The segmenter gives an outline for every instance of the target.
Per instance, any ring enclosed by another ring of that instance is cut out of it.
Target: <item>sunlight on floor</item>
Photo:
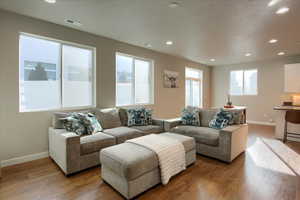
[[[246,151],[247,153],[251,158],[255,164],[259,167],[265,168],[265,169],[274,171],[275,172],[281,173],[293,176],[295,176],[295,174],[278,158],[262,141],[258,138],[257,138],[254,144],[249,147]]]

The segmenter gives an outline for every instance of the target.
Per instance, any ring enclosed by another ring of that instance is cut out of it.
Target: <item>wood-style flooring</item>
[[[213,159],[201,156],[197,156],[197,162],[182,173],[171,179],[170,183],[166,186],[158,185],[148,191],[137,197],[137,199],[161,200],[175,200],[180,199],[195,200],[270,200],[294,200],[296,197],[296,176],[283,163],[277,156],[268,149],[260,139],[262,137],[272,138],[274,135],[274,128],[267,126],[250,125],[247,151],[235,160],[230,165]],[[0,200],[29,200],[33,199],[50,200],[69,200],[73,199],[92,200],[96,199],[107,200],[118,200],[123,198],[107,184],[102,181],[100,174],[101,167],[89,169],[69,177],[65,177],[55,163],[48,158],[38,160],[26,163],[8,167],[2,169],[3,176],[0,182]],[[287,145],[300,155],[300,143],[292,142],[288,142]]]

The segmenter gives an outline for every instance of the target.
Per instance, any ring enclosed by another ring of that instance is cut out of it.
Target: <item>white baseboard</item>
[[[247,123],[250,124],[267,125],[265,126],[275,126],[275,123],[268,122],[254,121],[250,121],[252,120],[248,121],[247,119]]]
[[[2,167],[6,167],[9,166],[23,163],[39,159],[47,157],[49,157],[49,152],[42,152],[40,153],[32,154],[20,157],[18,157],[6,160],[1,161],[1,165]]]

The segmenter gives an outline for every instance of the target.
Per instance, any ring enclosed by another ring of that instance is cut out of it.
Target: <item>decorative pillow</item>
[[[119,127],[122,125],[121,122],[118,109],[114,108],[110,109],[96,109],[92,111],[94,112],[96,117],[101,125],[103,129],[109,129],[117,127]]]
[[[229,122],[231,122],[233,118],[233,116],[232,112],[222,110],[216,114],[214,118],[210,121],[209,126],[211,128],[218,129],[222,129],[229,125]]]
[[[182,112],[181,118],[183,126],[184,125],[189,125],[196,126],[200,126],[199,109],[184,108]]]
[[[53,128],[58,129],[64,129],[64,125],[63,120],[64,119],[70,116],[70,113],[60,112],[55,112],[52,117],[52,124]]]
[[[147,125],[152,125],[152,116],[153,110],[151,109],[147,109],[146,107],[145,111],[146,117]]]
[[[202,127],[209,127],[209,124],[212,119],[214,119],[215,115],[221,110],[219,109],[200,109],[200,123]]]
[[[71,114],[67,117],[63,119],[63,124],[65,129],[70,132],[73,132],[80,136],[85,135],[87,134],[87,130],[83,122],[82,121],[80,116],[79,113],[69,113]]]
[[[81,121],[82,121],[87,131],[87,134],[94,134],[103,130],[100,124],[97,119],[92,113],[87,113],[89,114],[80,114]]]
[[[147,125],[152,124],[152,110],[143,108],[133,108],[131,109],[127,109],[127,114],[128,120],[127,125],[130,126],[143,126]]]

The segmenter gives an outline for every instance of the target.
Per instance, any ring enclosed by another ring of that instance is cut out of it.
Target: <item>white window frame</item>
[[[115,106],[118,107],[123,107],[136,106],[141,105],[139,106],[148,105],[154,105],[154,65],[154,60],[140,57],[127,54],[119,52],[116,52],[115,57],[115,79],[116,77],[115,86]],[[124,56],[129,57],[133,59],[131,67],[132,67],[132,91],[131,102],[133,102],[133,104],[123,105],[117,105],[118,94],[117,87],[117,56]],[[150,102],[148,103],[135,103],[135,66],[134,64],[136,59],[148,62],[150,63],[150,74],[149,74],[151,78],[150,89],[149,88],[150,94]]]
[[[96,106],[96,54],[96,47],[88,46],[89,45],[84,45],[72,42],[65,41],[48,37],[38,35],[24,32],[19,32],[19,85],[19,112],[24,113],[29,112],[33,112],[54,111],[75,110],[84,109],[95,108]],[[21,57],[21,53],[20,42],[21,36],[33,37],[34,38],[45,40],[53,42],[60,43],[60,95],[60,107],[56,109],[40,109],[22,110],[21,103],[21,97],[20,93],[21,89],[21,67],[22,63],[20,63]],[[93,86],[92,93],[92,105],[88,106],[79,106],[67,107],[63,107],[62,103],[63,95],[63,66],[62,49],[63,45],[66,45],[75,47],[80,48],[87,49],[92,51],[92,67],[93,69],[92,74],[93,72],[92,81]]]
[[[195,68],[187,67],[185,67],[185,97],[186,95],[186,80],[192,80],[199,81],[200,83],[200,88],[199,86],[200,92],[199,91],[200,96],[199,97],[200,103],[199,107],[202,108],[203,108],[203,83],[204,75],[203,70]],[[188,77],[186,75],[186,70],[188,69],[196,71],[199,71],[200,73],[200,78],[196,78]],[[185,105],[188,106],[186,100],[185,98]]]
[[[257,96],[258,94],[258,69],[256,68],[251,68],[249,69],[244,69],[234,70],[230,70],[229,77],[229,90],[228,94],[230,94],[232,96]],[[256,70],[257,78],[257,83],[256,94],[245,94],[245,72],[248,71],[254,71],[252,70]],[[240,94],[231,94],[231,72],[238,72],[236,71],[241,71],[243,72],[242,83],[242,93]]]

